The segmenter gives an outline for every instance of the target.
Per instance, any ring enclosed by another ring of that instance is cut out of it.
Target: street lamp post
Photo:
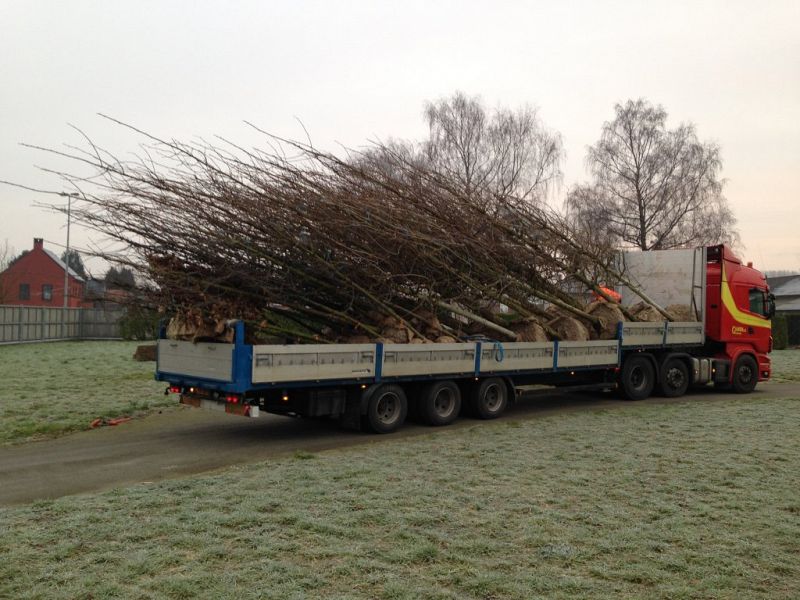
[[[66,247],[64,265],[65,263],[64,272],[63,303],[62,326],[62,338],[66,337],[65,325],[67,313],[69,292],[69,262],[70,240],[71,208],[71,201],[73,197],[77,197],[80,195],[76,193],[71,193],[61,192],[58,196],[68,197],[67,228]]]

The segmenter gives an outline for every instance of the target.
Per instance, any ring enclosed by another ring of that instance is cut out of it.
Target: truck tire
[[[399,385],[389,384],[382,384],[370,390],[367,402],[366,413],[363,418],[365,428],[372,432],[381,434],[395,432],[405,421],[408,410],[408,404],[405,392]]]
[[[660,375],[659,388],[660,393],[665,397],[672,398],[683,396],[687,391],[689,384],[689,373],[687,365],[683,360],[676,358],[670,358],[663,364]]]
[[[758,381],[758,366],[755,360],[751,355],[746,354],[739,357],[736,362],[733,372],[733,377],[731,383],[731,389],[736,393],[751,393],[755,388]]]
[[[620,376],[620,388],[623,398],[632,401],[636,401],[645,399],[651,395],[655,382],[655,371],[652,362],[648,357],[638,354],[632,354],[625,361]]]
[[[482,419],[491,419],[498,418],[504,411],[508,403],[508,395],[505,383],[501,378],[488,378],[473,386],[470,396],[470,408],[473,415]]]
[[[419,402],[419,409],[420,415],[424,422],[430,425],[437,426],[447,425],[455,421],[460,413],[461,405],[461,393],[459,388],[453,381],[439,381],[429,384],[423,388]]]

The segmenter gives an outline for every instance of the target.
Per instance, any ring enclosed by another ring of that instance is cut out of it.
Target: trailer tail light
[[[226,402],[234,404],[238,404],[239,402],[239,397],[236,395],[227,395],[226,398]]]
[[[181,392],[181,388],[178,386],[170,386],[167,390],[171,393],[176,393],[176,394]]]

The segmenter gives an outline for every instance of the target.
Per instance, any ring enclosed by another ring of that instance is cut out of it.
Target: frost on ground
[[[411,438],[396,438],[342,450],[282,458],[201,477],[172,480],[0,510],[0,597],[37,598],[112,597],[137,598],[410,598],[452,599],[605,598],[796,598],[800,583],[800,499],[800,400],[730,395],[723,401],[633,404],[624,410],[586,409],[526,420],[508,419]]]
[[[800,349],[796,349],[775,350],[770,355],[772,363],[772,380],[776,382],[795,382],[800,381]]]
[[[86,429],[95,418],[111,418],[139,413],[160,406],[174,405],[174,399],[163,396],[164,384],[154,381],[155,362],[135,362],[132,357],[139,342],[107,341],[78,341],[27,344],[0,346],[0,445]]]

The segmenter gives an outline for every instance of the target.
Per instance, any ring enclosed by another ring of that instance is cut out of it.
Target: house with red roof
[[[0,275],[0,304],[45,307],[64,307],[64,273],[67,266],[55,253],[45,248],[43,238],[34,238],[32,249],[17,259],[4,271]],[[92,305],[84,300],[86,280],[72,269],[68,268],[67,306],[75,308]]]

